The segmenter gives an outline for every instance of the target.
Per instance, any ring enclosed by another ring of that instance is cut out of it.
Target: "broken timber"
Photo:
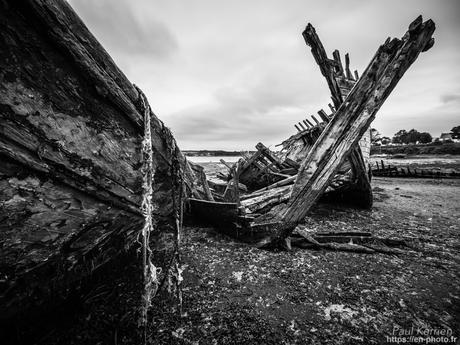
[[[282,161],[265,146],[261,142],[256,145],[257,151],[251,156],[245,159],[243,157],[236,165],[239,172],[239,182],[243,184],[251,191],[259,189],[288,177],[297,172],[298,164],[289,160]],[[234,173],[231,173],[229,177],[231,179]]]

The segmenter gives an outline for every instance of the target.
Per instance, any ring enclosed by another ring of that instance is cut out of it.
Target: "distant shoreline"
[[[434,142],[427,144],[418,144],[396,145],[384,145],[380,146],[374,145],[371,148],[371,155],[379,155],[383,154],[390,155],[400,154],[411,155],[442,155],[447,154],[456,155],[460,155],[460,143],[438,143]],[[246,154],[252,155],[255,151],[247,151],[243,150],[239,151],[215,150],[185,150],[181,151],[187,156],[192,157],[217,157],[242,156]]]
[[[447,154],[454,155],[460,155],[460,143],[438,143],[434,142],[427,144],[419,144],[397,145],[389,145],[381,146],[373,145],[370,150],[371,155],[379,155],[383,154],[390,155],[400,154],[409,155],[443,155]]]
[[[186,155],[184,156],[195,157],[207,157],[226,156],[224,157],[231,156],[241,156],[245,153],[253,154],[256,151],[235,151],[215,150],[182,150],[182,152]]]

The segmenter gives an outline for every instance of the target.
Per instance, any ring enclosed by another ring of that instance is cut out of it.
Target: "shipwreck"
[[[26,329],[19,326],[33,322],[39,328],[39,315],[50,314],[68,298],[79,294],[88,296],[102,284],[119,277],[117,269],[127,273],[121,278],[130,282],[130,297],[114,296],[109,303],[124,305],[125,314],[116,316],[124,323],[124,337],[135,344],[146,338],[147,314],[152,298],[168,290],[174,292],[173,300],[181,301],[180,235],[183,213],[187,210],[194,216],[228,228],[234,237],[261,245],[275,245],[286,238],[320,197],[330,195],[356,202],[360,207],[371,207],[372,201],[366,140],[369,127],[381,105],[419,54],[433,46],[434,23],[417,18],[402,39],[388,39],[378,50],[361,77],[350,72],[348,54],[343,68],[338,51],[329,59],[311,24],[302,33],[331,90],[330,115],[323,111],[297,125],[298,132],[282,143],[281,155],[276,155],[263,145],[258,143],[256,153],[229,167],[229,174],[224,184],[214,184],[208,181],[202,167],[187,161],[169,130],[153,112],[143,92],[131,83],[65,0],[0,0],[0,244],[0,302],[2,323],[10,326],[4,340],[18,343],[28,336]],[[173,289],[163,288],[172,281]]]
[[[307,214],[312,205],[320,198],[338,200],[367,209],[372,206],[372,191],[370,183],[373,172],[369,164],[370,144],[370,126],[379,109],[403,75],[420,54],[433,46],[434,23],[430,20],[425,22],[418,16],[401,39],[389,39],[380,46],[375,55],[360,77],[357,71],[351,72],[349,55],[345,54],[345,66],[337,49],[333,53],[333,59],[329,58],[313,26],[309,23],[302,34],[330,89],[332,102],[329,106],[330,114],[322,109],[318,111],[318,117],[312,116],[295,125],[298,132],[281,143],[282,148],[277,155],[259,142],[256,146],[257,152],[251,156],[245,156],[232,166],[224,162],[229,170],[225,187],[210,183],[214,190],[206,200],[190,199],[191,213],[203,220],[222,228],[235,237],[259,246],[276,245],[284,241]]]

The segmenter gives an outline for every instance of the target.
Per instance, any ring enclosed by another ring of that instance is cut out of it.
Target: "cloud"
[[[147,18],[135,11],[135,2],[130,2],[123,0],[112,1],[110,0],[72,0],[71,5],[85,22],[93,33],[97,37],[110,53],[122,54],[129,56],[140,56],[158,58],[169,58],[178,48],[178,43],[176,38],[164,23],[151,16]]]
[[[259,75],[251,75],[251,81],[244,82],[240,80],[231,85],[218,88],[214,93],[211,101],[200,105],[183,109],[169,116],[167,120],[182,147],[189,149],[204,147],[215,147],[225,149],[246,149],[253,148],[257,142],[262,141],[268,146],[272,146],[281,142],[295,132],[293,124],[306,116],[308,105],[319,93],[305,86],[309,84],[305,77],[292,72],[281,71],[288,74],[289,83],[284,84],[279,72]]]
[[[380,111],[372,125],[384,135],[391,135],[401,128],[413,128],[434,133],[457,124],[460,89],[460,71],[457,67],[460,51],[457,41],[460,31],[460,22],[457,17],[458,0],[445,0],[442,7],[430,0],[391,0],[387,2],[352,0],[346,2],[301,0],[291,0],[285,3],[277,0],[231,1],[199,0],[192,1],[148,0],[68,0],[129,78],[143,89],[156,113],[173,131],[181,147],[185,149],[251,149],[259,140],[268,146],[279,143],[295,131],[293,125],[322,108],[326,109],[330,99],[326,83],[302,38],[301,33],[308,21],[314,24],[329,56],[334,49],[339,49],[343,56],[348,51],[351,57],[351,67],[362,73],[378,47],[389,36],[401,38],[410,22],[421,13],[425,19],[432,18],[437,25],[434,47],[420,57],[401,80]]]
[[[444,94],[442,95],[441,96],[441,101],[444,103],[449,103],[453,102],[457,103],[460,102],[460,94]]]

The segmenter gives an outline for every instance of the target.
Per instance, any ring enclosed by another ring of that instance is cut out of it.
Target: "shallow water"
[[[220,162],[220,158],[227,162],[229,163],[233,163],[237,162],[240,158],[243,158],[240,156],[187,156],[187,159],[192,162],[197,163],[213,163]]]

